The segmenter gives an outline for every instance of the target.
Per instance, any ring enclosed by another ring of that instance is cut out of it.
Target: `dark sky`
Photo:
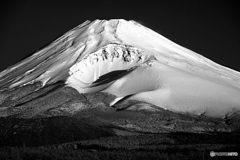
[[[0,71],[17,62],[27,55],[32,53],[54,40],[66,32],[87,20],[120,18],[128,20],[132,19],[156,31],[171,40],[204,56],[220,64],[231,68],[240,71],[240,60],[239,56],[240,38],[238,8],[237,1],[222,1],[218,0],[198,1],[176,1],[164,0],[154,4],[150,1],[134,3],[132,0],[126,1],[103,1],[99,0],[95,2],[90,0],[68,0],[64,1],[56,0],[28,0],[30,1],[18,0],[15,1],[9,0],[0,3]]]

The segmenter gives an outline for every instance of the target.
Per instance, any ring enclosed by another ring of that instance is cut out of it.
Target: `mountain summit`
[[[115,96],[115,98],[110,104],[111,106],[126,100],[136,100],[148,103],[173,112],[188,113],[195,115],[204,115],[214,117],[229,117],[238,113],[240,109],[240,73],[231,69],[220,65],[202,56],[171,41],[150,29],[134,21],[128,21],[120,19],[112,20],[96,20],[92,22],[87,21],[66,33],[46,47],[18,63],[8,68],[0,73],[0,116],[6,116],[11,115],[8,109],[16,107],[15,102],[9,105],[9,101],[14,101],[14,97],[9,96],[12,92],[37,83],[37,87],[31,88],[16,98],[18,92],[15,93],[15,99],[21,99],[30,95],[42,88],[56,84],[58,82],[64,82],[64,86],[77,90],[79,94],[102,92]],[[18,106],[24,103],[30,102],[33,98],[28,98],[28,100],[20,100]]]

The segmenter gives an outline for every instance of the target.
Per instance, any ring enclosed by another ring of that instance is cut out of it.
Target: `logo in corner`
[[[210,154],[211,157],[214,157],[215,156],[215,152],[213,151],[211,151]]]

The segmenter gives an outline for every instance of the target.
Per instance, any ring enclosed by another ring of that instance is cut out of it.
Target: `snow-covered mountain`
[[[141,25],[134,21],[128,21],[120,19],[112,20],[96,20],[92,22],[87,21],[68,32],[46,47],[20,62],[8,68],[0,73],[0,92],[4,92],[30,84],[41,82],[41,87],[53,84],[59,81],[64,81],[66,85],[75,89],[80,93],[87,93],[104,92],[115,95],[116,99],[110,104],[113,105],[124,98],[142,101],[152,104],[170,111],[215,117],[228,117],[239,112],[240,108],[240,73],[231,69],[220,65],[202,56],[171,41],[150,29]],[[0,105],[4,100],[4,96],[0,97]],[[8,108],[6,105],[1,111]]]

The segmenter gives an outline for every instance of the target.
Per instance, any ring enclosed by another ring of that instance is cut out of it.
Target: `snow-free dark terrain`
[[[0,73],[0,134],[1,156],[9,159],[13,156],[34,157],[36,152],[41,156],[49,149],[58,154],[71,150],[75,156],[82,156],[86,154],[95,155],[95,159],[106,159],[100,154],[115,155],[125,154],[129,158],[134,160],[134,153],[150,158],[157,158],[162,157],[174,159],[179,156],[191,160],[195,154],[199,158],[210,158],[209,154],[211,150],[218,151],[239,151],[239,132],[240,122],[239,118],[240,102],[240,73],[220,65],[190,50],[180,46],[155,32],[133,21],[117,20],[96,20],[92,22],[87,21],[68,32],[44,48]],[[23,148],[10,148],[5,146],[17,146]],[[81,151],[82,155],[78,155],[76,151]],[[127,159],[123,155],[122,159]],[[129,152],[133,153],[131,157]]]

